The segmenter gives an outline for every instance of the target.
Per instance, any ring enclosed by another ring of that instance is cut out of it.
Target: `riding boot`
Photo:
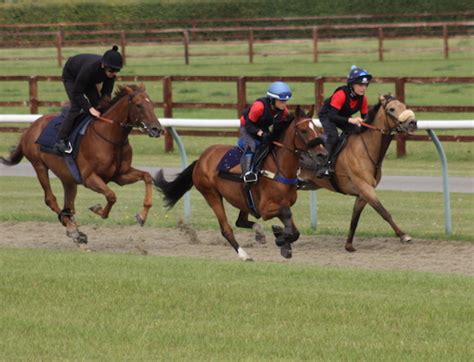
[[[65,153],[70,154],[73,150],[71,143],[66,139],[68,138],[64,138],[62,139],[58,139],[56,142],[54,146],[55,150],[61,153]]]
[[[333,162],[330,155],[328,155],[326,160],[324,164],[319,167],[316,171],[316,177],[320,178],[325,177],[329,178],[334,175],[335,172]]]
[[[320,178],[325,177],[329,178],[333,176],[335,172],[333,159],[332,152],[334,145],[330,144],[326,144],[325,147],[328,152],[328,153],[324,161],[324,163],[317,168],[315,173],[316,177]]]
[[[253,183],[257,181],[257,174],[253,171],[253,167],[254,153],[252,152],[246,152],[243,156],[241,160],[242,176],[244,182],[247,183]]]

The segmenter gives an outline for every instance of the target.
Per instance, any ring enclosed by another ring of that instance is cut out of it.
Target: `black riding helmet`
[[[104,65],[104,67],[109,68],[114,71],[118,71],[122,68],[123,64],[123,60],[121,55],[118,51],[118,48],[115,44],[113,47],[105,52],[102,58],[102,61]]]

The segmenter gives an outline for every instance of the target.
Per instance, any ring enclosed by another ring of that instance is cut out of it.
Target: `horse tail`
[[[162,193],[165,202],[165,206],[169,209],[173,207],[176,203],[187,191],[191,189],[193,185],[192,174],[197,161],[195,161],[181,172],[174,180],[169,182],[164,179],[163,169],[157,172],[153,181],[156,189]]]
[[[0,157],[0,163],[9,166],[17,165],[22,159],[24,155],[22,150],[21,143],[17,145],[12,147],[10,151],[10,155],[6,158],[2,157]]]

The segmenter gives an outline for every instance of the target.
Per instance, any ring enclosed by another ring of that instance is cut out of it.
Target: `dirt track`
[[[469,242],[451,241],[416,240],[409,244],[401,244],[397,238],[356,238],[353,245],[359,250],[355,253],[347,253],[343,247],[345,241],[343,237],[312,236],[304,235],[294,244],[292,259],[287,260],[282,258],[272,239],[267,234],[267,244],[263,245],[253,242],[253,233],[237,231],[236,236],[240,244],[255,261],[267,261],[285,263],[301,263],[342,267],[359,267],[368,269],[405,270],[474,275],[474,244]],[[176,256],[186,256],[217,259],[238,260],[237,255],[217,231],[195,231],[186,227],[180,227],[173,229],[160,229],[148,227],[132,226],[97,227],[84,225],[80,229],[89,236],[89,247],[92,252],[123,253],[133,253],[145,255]],[[50,223],[26,222],[16,223],[0,223],[1,240],[0,247],[36,248],[74,250],[79,250],[65,234],[65,229],[58,224]]]

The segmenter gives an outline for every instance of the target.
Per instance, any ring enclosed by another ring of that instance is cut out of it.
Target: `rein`
[[[396,125],[395,127],[387,129],[377,127],[367,123],[363,121],[362,120],[361,125],[370,129],[379,131],[384,135],[390,135],[394,133],[394,131],[399,132],[401,132],[400,128],[399,130],[400,125],[400,121],[399,121],[398,117],[397,117],[389,111],[387,109],[388,104],[392,101],[388,101],[383,108],[386,116],[390,117],[391,118],[395,121]]]
[[[275,173],[266,170],[262,170],[262,175],[266,177],[287,185],[293,185],[293,186],[298,184],[298,178],[288,178],[283,176],[279,174],[279,167],[277,157],[273,154],[277,168],[277,172]],[[272,144],[283,149],[289,150],[291,152],[295,154],[299,154],[301,152],[305,152],[305,150],[301,150],[296,148],[292,148],[278,141],[272,141]],[[300,124],[306,122],[312,122],[312,118],[308,118],[302,120],[295,123],[295,134],[304,140],[303,136],[301,134],[296,127]]]

